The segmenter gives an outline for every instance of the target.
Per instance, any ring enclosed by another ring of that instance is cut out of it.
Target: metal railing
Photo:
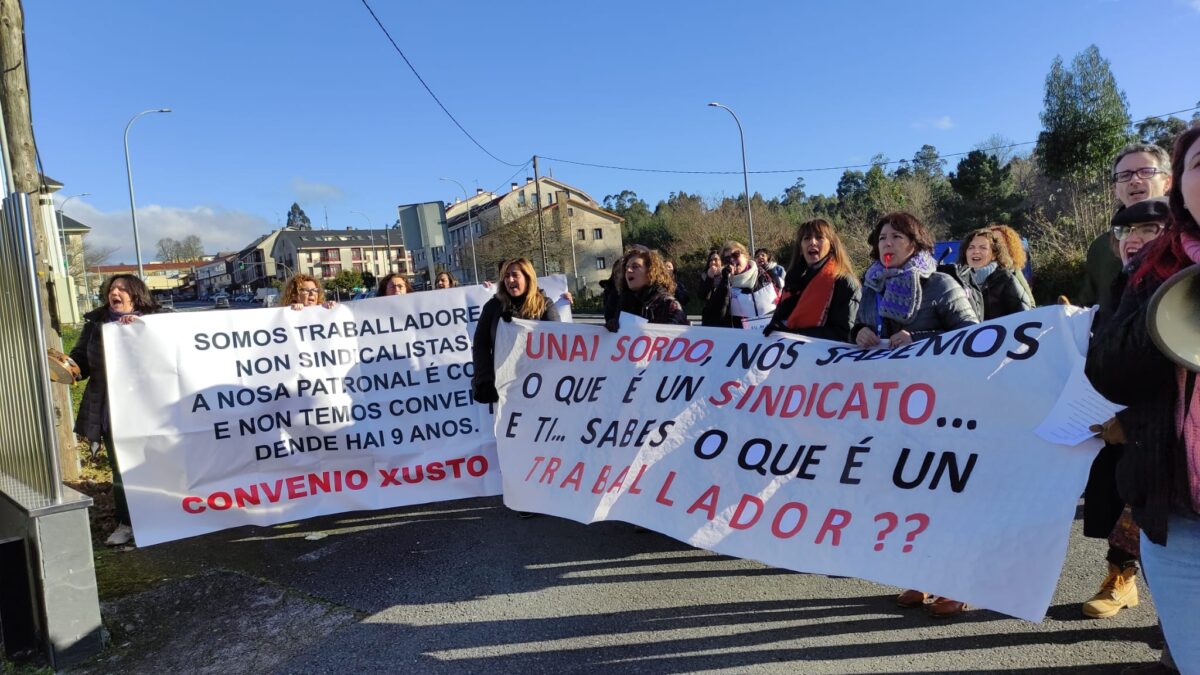
[[[0,226],[0,410],[5,417],[0,423],[0,490],[30,511],[61,503],[63,498],[58,461],[58,445],[55,432],[45,337],[42,327],[40,302],[38,292],[29,197],[23,193],[12,193],[3,200],[3,220]]]

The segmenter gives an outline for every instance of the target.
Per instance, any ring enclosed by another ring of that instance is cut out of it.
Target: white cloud
[[[292,179],[292,188],[298,202],[326,202],[339,200],[344,196],[344,192],[340,188],[333,184],[314,182],[310,182],[298,177]]]
[[[184,208],[149,205],[138,208],[138,226],[143,262],[154,262],[156,243],[163,238],[181,239],[194,234],[201,239],[206,253],[214,254],[220,251],[236,251],[247,245],[256,238],[278,228],[262,217],[238,211],[220,210],[205,206]],[[117,250],[108,260],[108,264],[135,263],[132,226],[128,209],[104,213],[87,203],[76,200],[69,206],[69,216],[92,229],[85,239],[90,246],[102,247],[116,246]]]
[[[947,130],[953,128],[955,125],[952,119],[948,114],[932,119],[913,122],[911,126],[916,129],[934,128],[941,130]],[[1195,1],[1200,2],[1200,0]]]

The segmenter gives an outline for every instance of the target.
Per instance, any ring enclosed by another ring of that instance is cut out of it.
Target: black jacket
[[[1148,302],[1158,284],[1146,283],[1139,288],[1127,287],[1113,316],[1094,330],[1087,357],[1086,373],[1096,390],[1111,401],[1129,406],[1117,414],[1128,440],[1117,466],[1117,486],[1123,500],[1131,506],[1134,519],[1151,542],[1165,546],[1167,538],[1167,521],[1172,512],[1195,515],[1190,503],[1187,460],[1175,431],[1174,413],[1177,399],[1176,366],[1161,353],[1150,337],[1147,325]]]
[[[802,272],[794,269],[786,277],[784,292],[785,298],[776,309],[771,323],[764,332],[782,331],[817,338],[845,342],[850,341],[850,335],[858,311],[861,298],[861,288],[854,278],[840,274],[835,281],[828,311],[823,325],[808,328],[792,329],[787,327],[787,320],[807,288],[809,283],[819,270],[821,265],[829,263],[827,259],[816,266],[807,266]]]
[[[665,290],[657,286],[649,286],[639,291],[626,290],[620,294],[619,310],[641,316],[653,324],[665,324],[688,325],[687,317],[679,301]]]
[[[707,326],[730,327],[743,328],[742,319],[731,314],[730,309],[730,301],[731,287],[728,273],[711,281],[711,291],[706,300],[702,313],[702,325]],[[768,285],[772,285],[778,288],[778,283],[766,268],[758,263],[754,263],[758,269],[758,274],[754,287],[749,291],[756,292]]]
[[[504,313],[503,304],[499,298],[493,297],[483,306],[473,339],[472,350],[474,373],[472,377],[472,395],[475,400],[482,403],[493,403],[499,399],[495,387],[495,341],[497,326]],[[540,290],[546,303],[546,309],[538,319],[542,321],[559,321],[560,317],[552,302]]]
[[[1034,301],[1026,292],[1016,277],[1020,273],[1007,269],[997,268],[986,278],[981,286],[984,303],[984,321],[1005,316],[1034,308]]]
[[[80,380],[88,379],[73,428],[74,433],[85,438],[90,442],[99,442],[110,433],[106,370],[102,334],[102,326],[109,321],[109,307],[104,305],[84,314],[84,324],[80,336],[69,356],[80,367]]]

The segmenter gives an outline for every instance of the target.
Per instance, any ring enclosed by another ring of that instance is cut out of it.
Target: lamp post
[[[469,202],[469,196],[464,186],[459,181],[449,178],[443,177],[438,180],[452,182],[459,186],[464,195],[464,206],[467,210],[468,231],[470,236],[474,282],[479,285],[479,275],[476,256],[475,245],[475,233],[471,216],[472,212]]]
[[[136,209],[128,140],[130,129],[134,122],[145,115],[153,113],[169,113],[172,109],[166,108],[145,110],[133,116],[126,126],[124,134],[124,144],[130,202],[135,251],[137,262],[139,278],[144,280],[145,276],[142,261],[136,214]]]
[[[374,235],[372,222],[366,214],[357,210],[352,210],[349,212],[362,216],[368,224],[371,244],[371,273],[374,278],[378,273],[378,268],[376,264],[376,256]]]
[[[744,192],[746,203],[746,216],[748,225],[749,241],[749,247],[752,256],[755,249],[754,230],[750,203],[751,199],[748,187],[748,175],[744,137],[740,121],[732,109],[718,102],[711,102],[706,105],[713,107],[721,108],[727,111],[734,119],[738,129],[740,142],[743,168]]]
[[[64,228],[64,224],[65,208],[68,202],[79,197],[90,196],[91,193],[82,193],[70,196],[63,200],[58,210],[58,223],[60,238],[60,245],[62,250],[64,278],[69,276],[69,256],[67,250],[67,241]],[[83,264],[85,291],[86,295],[86,261],[81,261]]]

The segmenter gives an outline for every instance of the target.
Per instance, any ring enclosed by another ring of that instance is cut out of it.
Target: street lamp
[[[377,276],[378,270],[376,263],[376,254],[373,227],[372,221],[370,219],[365,213],[355,210],[351,210],[349,212],[362,216],[368,224],[369,230],[368,230],[371,243],[371,271],[372,276]]]
[[[82,193],[65,198],[60,205],[58,211],[58,222],[60,238],[60,245],[62,250],[64,279],[69,277],[69,256],[67,250],[67,241],[65,233],[64,224],[65,207],[67,203],[73,199],[86,196],[90,196],[91,193]],[[81,254],[81,261],[83,269],[83,280],[85,294],[88,298],[90,304],[90,294],[86,287],[87,283],[86,260],[83,260]]]
[[[479,284],[479,276],[475,248],[475,233],[471,216],[472,212],[469,202],[469,196],[464,186],[458,180],[442,177],[438,180],[452,182],[459,186],[464,195],[464,205],[467,210],[468,229],[471,243],[472,260],[474,279],[475,284]]]
[[[718,102],[711,102],[707,104],[710,107],[715,107],[724,109],[733,116],[738,129],[741,146],[745,197],[746,203],[746,215],[749,233],[749,246],[752,256],[755,249],[754,230],[750,203],[751,199],[748,187],[748,174],[746,158],[744,137],[740,121],[732,109]]]
[[[137,262],[139,278],[144,279],[145,275],[142,262],[136,214],[136,210],[132,175],[128,139],[130,128],[136,120],[147,114],[156,113],[168,113],[172,110],[168,108],[146,110],[134,115],[127,124],[124,134],[124,144],[131,212],[135,251]]]

